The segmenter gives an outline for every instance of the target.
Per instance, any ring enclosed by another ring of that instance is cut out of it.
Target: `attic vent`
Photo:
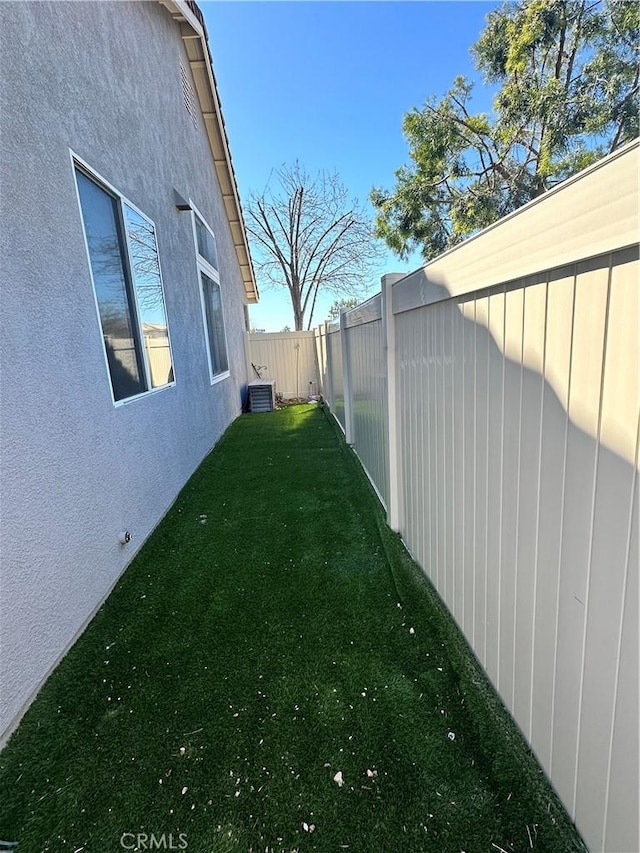
[[[249,400],[249,408],[252,413],[261,412],[269,412],[275,410],[275,380],[261,379],[248,382]]]
[[[193,124],[197,129],[197,102],[195,94],[189,78],[189,75],[181,59],[180,64],[180,71],[182,84],[183,98],[184,104],[187,111],[191,117]]]

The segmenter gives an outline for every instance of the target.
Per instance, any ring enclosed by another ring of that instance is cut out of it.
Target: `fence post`
[[[317,369],[318,380],[316,390],[316,395],[321,395],[323,391],[322,361],[320,351],[321,346],[320,339],[320,326],[314,327],[314,350]]]
[[[331,411],[333,412],[333,368],[331,356],[329,333],[329,325],[326,321],[324,325],[325,335],[326,374],[326,380],[325,397]]]
[[[346,441],[349,445],[353,445],[355,441],[353,433],[353,403],[351,391],[351,380],[350,359],[346,321],[346,310],[342,309],[340,313],[340,331],[342,354],[343,380],[344,405],[345,425],[345,437]]]
[[[403,522],[403,493],[398,402],[397,388],[396,343],[396,332],[392,301],[392,285],[406,275],[402,273],[389,273],[381,277],[382,312],[386,361],[388,433],[389,485],[387,513],[387,521],[392,530],[401,533]]]
[[[243,332],[244,338],[244,348],[246,368],[247,382],[248,382],[256,378],[253,374],[251,348],[249,335],[251,333],[247,327]]]
[[[329,400],[330,397],[328,388],[329,384],[328,373],[327,335],[327,328],[328,324],[325,320],[318,328],[319,336],[319,347],[321,362],[321,373],[322,395],[325,400]]]

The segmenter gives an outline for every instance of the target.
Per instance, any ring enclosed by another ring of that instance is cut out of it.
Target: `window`
[[[154,224],[117,194],[98,181],[75,162],[75,174],[88,254],[114,401],[118,402],[173,383],[173,367],[155,230]]]
[[[196,215],[196,236],[198,253],[216,272],[218,268],[217,253],[215,239],[212,234],[200,219]]]
[[[211,372],[212,378],[227,371],[228,365],[219,283],[201,271],[200,273],[202,290],[205,309],[205,315],[209,348]]]
[[[229,370],[221,291],[218,270],[218,263],[215,237],[199,214],[194,211],[194,233],[197,255],[198,272],[200,281],[201,297],[211,383],[215,382],[229,375]]]

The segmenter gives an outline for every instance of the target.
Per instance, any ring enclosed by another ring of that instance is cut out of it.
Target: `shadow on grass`
[[[151,834],[194,851],[416,851],[580,851],[584,846],[431,587],[386,526],[379,505],[350,450],[316,406],[302,406],[237,420],[184,488],[174,506],[135,559],[95,619],[47,683],[0,758],[0,837],[19,839],[21,853],[62,850],[103,852],[144,848]]]

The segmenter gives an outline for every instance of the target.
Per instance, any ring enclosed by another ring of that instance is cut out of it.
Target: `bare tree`
[[[365,210],[355,201],[349,205],[348,192],[335,173],[321,172],[313,179],[297,161],[276,171],[260,196],[252,192],[249,198],[245,216],[258,274],[270,283],[288,288],[291,300],[296,329],[311,328],[318,292],[331,291],[340,297],[361,297],[366,292],[369,278],[380,252]],[[271,185],[274,176],[276,185]]]

